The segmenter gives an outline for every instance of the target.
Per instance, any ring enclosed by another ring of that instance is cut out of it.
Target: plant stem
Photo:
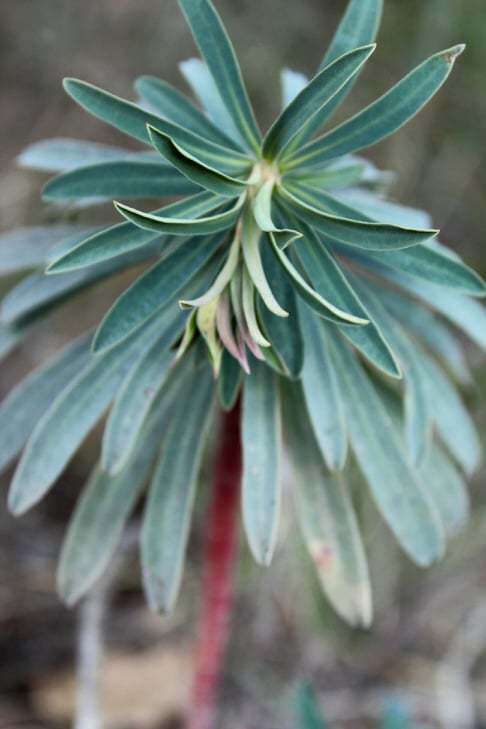
[[[233,574],[238,548],[238,511],[241,474],[240,411],[238,403],[231,412],[224,415],[221,425],[220,442],[215,464],[213,492],[206,525],[206,541],[203,558],[202,604],[195,663],[195,674],[187,729],[215,729],[218,692],[221,679],[224,656],[230,632],[230,622],[234,591]]]

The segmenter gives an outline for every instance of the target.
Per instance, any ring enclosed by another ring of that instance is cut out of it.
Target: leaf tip
[[[466,44],[462,43],[455,46],[442,52],[442,56],[448,64],[452,65],[459,56],[464,52],[466,48]]]

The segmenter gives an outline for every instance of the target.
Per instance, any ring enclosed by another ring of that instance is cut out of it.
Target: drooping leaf
[[[163,414],[146,426],[140,441],[138,449],[124,469],[117,476],[110,476],[96,466],[79,499],[70,521],[63,543],[57,574],[57,585],[59,594],[68,605],[73,605],[87,593],[101,576],[107,567],[120,541],[125,524],[134,507],[147,478],[166,425]]]
[[[165,258],[158,262],[133,283],[116,301],[105,316],[97,331],[93,345],[95,351],[100,352],[116,345],[136,330],[157,311],[162,309],[185,285],[189,285],[191,280],[205,265],[215,253],[222,241],[222,237],[211,237],[192,239],[184,242]]]
[[[200,187],[188,179],[176,169],[156,160],[150,162],[129,160],[123,161],[103,162],[69,171],[56,177],[47,183],[42,191],[45,200],[71,200],[83,198],[100,197],[111,199],[115,197],[140,198],[171,197],[179,195],[193,194],[199,191]]]
[[[200,58],[191,58],[179,64],[179,68],[184,77],[204,109],[217,128],[227,135],[236,143],[238,148],[246,148],[246,144],[245,140],[235,124],[232,117],[228,111],[211,74],[206,64]]]
[[[133,368],[117,395],[106,424],[103,439],[101,462],[102,469],[112,475],[119,473],[126,465],[133,453],[147,417],[169,376],[175,357],[174,352],[169,349],[184,327],[185,315],[174,306],[168,309],[160,319],[160,334],[151,345]]]
[[[219,16],[210,0],[178,0],[190,27],[197,45],[203,56],[210,71],[220,95],[237,128],[246,142],[249,149],[255,152],[259,152],[260,142],[260,134],[242,77],[241,71],[232,45]]]
[[[302,376],[302,392],[315,436],[325,462],[331,470],[339,470],[344,467],[348,450],[347,433],[343,403],[338,381],[331,358],[326,330],[313,312],[301,305],[299,309],[305,355]]]
[[[354,510],[345,480],[340,476],[327,473],[308,416],[303,407],[300,388],[296,385],[285,385],[283,399],[289,457],[293,468],[293,489],[300,525],[306,544],[317,570],[320,581],[328,598],[340,616],[352,625],[369,626],[372,614],[371,589],[366,558]]]
[[[272,559],[276,544],[279,520],[281,495],[280,469],[281,425],[280,402],[277,377],[265,364],[254,361],[251,375],[245,379],[243,394],[242,433],[243,463],[242,498],[243,520],[250,548],[257,562],[263,565],[269,565]]]
[[[9,493],[9,507],[14,514],[22,514],[41,499],[59,476],[83,440],[105,411],[127,374],[147,345],[159,324],[153,321],[128,344],[109,351],[104,357],[92,358],[88,363],[51,403],[35,426],[15,472]]]
[[[304,167],[320,165],[329,160],[370,147],[392,134],[414,117],[441,87],[449,75],[456,59],[464,51],[464,46],[459,45],[436,54],[421,64],[383,96],[359,113],[336,128],[299,150],[286,162],[287,166]]]
[[[402,445],[391,420],[376,391],[360,365],[338,334],[329,328],[332,357],[345,399],[345,409],[351,444],[360,467],[369,485],[375,501],[383,517],[403,548],[418,565],[427,566],[441,557],[444,551],[444,532],[437,513],[427,496],[425,487],[420,484],[416,473],[410,466],[403,453]]]
[[[234,198],[244,192],[247,183],[225,174],[201,162],[195,155],[188,152],[166,135],[151,127],[149,133],[154,146],[159,153],[183,175],[197,185],[211,191],[216,194]]]
[[[181,375],[178,385],[179,403],[171,417],[164,438],[161,455],[153,477],[145,510],[142,528],[142,564],[144,584],[149,604],[153,610],[168,612],[173,608],[180,586],[198,475],[207,431],[211,418],[211,403],[213,392],[212,376],[208,366],[196,372],[191,360]]]
[[[163,80],[150,76],[141,76],[135,83],[136,90],[144,101],[148,102],[153,109],[164,118],[175,123],[204,138],[223,146],[235,147],[234,140],[206,117],[200,110],[196,108],[186,96]]]
[[[125,222],[105,229],[90,236],[52,260],[47,270],[48,273],[65,273],[106,261],[142,247],[149,246],[158,240],[162,234],[142,229],[129,222]],[[203,192],[191,197],[166,206],[155,211],[156,215],[160,214],[168,218],[197,218],[214,212],[224,204],[224,199],[215,197],[212,193]]]
[[[262,151],[264,158],[271,160],[275,159],[298,146],[302,138],[307,136],[307,130],[314,124],[320,125],[320,120],[329,102],[358,71],[375,49],[375,45],[354,49],[347,53],[319,72],[286,108],[271,127],[264,139]]]
[[[18,454],[24,445],[38,421],[55,398],[88,363],[90,350],[91,334],[87,334],[66,347],[63,351],[47,363],[35,370],[15,387],[10,392],[0,405],[0,430],[2,434],[0,449],[0,470],[5,468]]]
[[[343,217],[331,211],[326,212],[322,207],[323,192],[319,198],[320,207],[316,207],[312,191],[299,185],[296,195],[289,191],[288,187],[279,187],[279,198],[285,207],[290,208],[294,215],[331,238],[347,245],[362,249],[378,251],[396,250],[418,245],[434,237],[438,231],[409,229],[398,226],[357,220],[347,217]]]
[[[172,235],[191,236],[205,235],[229,229],[237,220],[245,199],[243,194],[229,210],[206,217],[189,219],[165,217],[140,211],[118,202],[114,203],[118,212],[130,222],[144,229],[159,233],[167,233]]]

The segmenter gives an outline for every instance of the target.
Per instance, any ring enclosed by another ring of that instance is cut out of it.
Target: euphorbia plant
[[[120,539],[123,527],[148,482],[141,532],[141,557],[144,583],[150,606],[163,612],[173,608],[179,590],[199,471],[209,431],[223,418],[223,432],[210,445],[219,450],[213,516],[208,525],[206,623],[215,641],[201,653],[202,666],[211,653],[216,673],[229,600],[229,566],[235,551],[235,507],[242,445],[242,515],[249,546],[258,564],[269,565],[277,543],[281,493],[281,459],[284,446],[293,471],[291,490],[299,525],[327,596],[341,616],[353,624],[369,625],[372,611],[366,558],[346,478],[351,458],[357,462],[381,514],[406,553],[424,567],[443,556],[446,539],[463,524],[469,505],[461,471],[473,473],[481,451],[474,426],[450,378],[465,384],[470,376],[461,348],[445,319],[485,346],[486,316],[475,298],[485,294],[484,282],[451,250],[439,243],[428,214],[386,201],[383,194],[390,177],[356,154],[396,132],[426,104],[447,78],[463,45],[434,54],[375,102],[350,119],[322,133],[373,52],[382,0],[352,0],[316,75],[310,80],[290,70],[283,71],[283,112],[262,138],[231,43],[210,0],[179,0],[202,56],[180,65],[199,105],[160,79],[144,76],[135,83],[140,102],[131,103],[82,81],[65,79],[65,89],[84,109],[145,145],[140,153],[73,140],[50,140],[30,146],[21,157],[23,165],[62,173],[45,185],[44,199],[73,209],[115,198],[179,198],[149,213],[120,202],[113,203],[124,221],[97,228],[64,225],[22,230],[3,239],[0,262],[4,271],[37,269],[8,292],[2,305],[4,351],[22,338],[42,316],[78,291],[130,266],[151,260],[150,267],[117,299],[95,332],[84,335],[14,389],[0,409],[3,466],[24,448],[8,498],[13,512],[21,515],[48,492],[92,427],[110,407],[98,462],[75,510],[63,548],[59,572],[59,591],[72,604],[87,592],[106,567]]]

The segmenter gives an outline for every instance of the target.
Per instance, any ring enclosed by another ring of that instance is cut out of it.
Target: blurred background
[[[375,595],[375,624],[370,632],[349,631],[327,608],[303,551],[290,514],[285,514],[280,547],[273,567],[264,572],[253,565],[243,545],[238,582],[238,596],[223,692],[222,728],[233,729],[296,729],[291,710],[296,687],[302,680],[311,681],[334,727],[372,727],[387,696],[400,696],[422,726],[467,729],[486,727],[486,508],[483,471],[472,484],[474,504],[472,524],[452,545],[446,562],[425,573],[415,569],[403,558],[369,503],[362,511]],[[82,112],[61,90],[62,76],[76,76],[130,98],[135,77],[152,73],[183,87],[176,64],[196,53],[175,0],[104,0],[88,3],[78,0],[2,0],[0,35],[0,126],[1,130],[0,233],[18,225],[42,224],[52,219],[52,210],[40,203],[42,176],[17,169],[14,160],[26,144],[47,137],[77,137],[130,146],[130,141]],[[469,45],[446,86],[423,113],[403,130],[368,153],[376,163],[399,173],[391,193],[398,201],[428,209],[443,232],[442,239],[486,274],[486,142],[486,8],[484,0],[385,0],[385,16],[377,50],[345,108],[348,114],[375,98],[426,56],[462,41]],[[55,564],[66,521],[97,449],[95,432],[43,505],[17,522],[3,508],[9,473],[4,480],[0,513],[0,729],[19,727],[54,729],[68,727],[73,710],[77,613],[63,608],[55,594]],[[180,725],[191,674],[191,651],[197,607],[200,536],[196,530],[192,537],[183,592],[175,616],[164,620],[149,614],[140,592],[137,557],[129,535],[106,617],[107,654],[103,684],[108,728],[113,729],[174,729]],[[217,0],[238,52],[261,123],[266,127],[280,107],[279,70],[283,65],[312,75],[346,4],[345,0]],[[123,276],[88,291],[50,318],[0,370],[0,388],[3,392],[73,333],[96,321],[127,281]],[[486,436],[486,372],[479,353],[471,346],[468,354],[478,383],[465,394]],[[113,215],[108,207],[95,215]]]

